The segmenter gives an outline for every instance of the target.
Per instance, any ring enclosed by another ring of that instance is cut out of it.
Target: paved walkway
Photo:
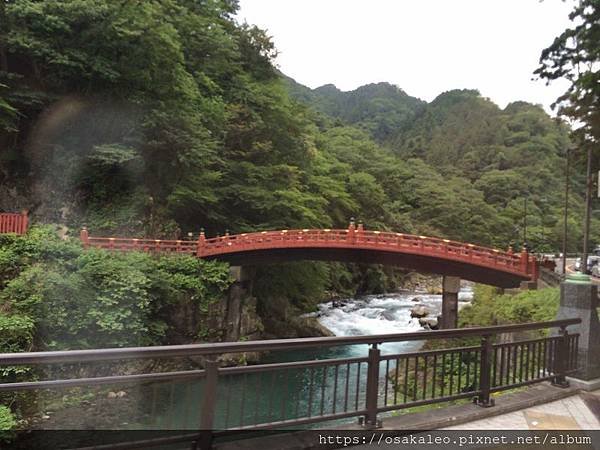
[[[583,430],[600,429],[600,390],[587,393],[580,393],[563,399],[513,412],[500,415],[480,420],[472,421],[459,425],[441,428],[445,430],[563,430]]]

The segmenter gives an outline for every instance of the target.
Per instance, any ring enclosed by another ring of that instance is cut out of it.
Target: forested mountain
[[[310,104],[315,110],[332,117],[341,119],[345,123],[358,126],[371,134],[376,141],[382,142],[406,127],[422,109],[426,103],[416,98],[409,96],[401,89],[389,83],[381,83],[364,85],[353,91],[343,92],[330,83],[312,90],[283,75],[284,80],[292,98]]]
[[[443,93],[428,104],[409,96],[398,88],[386,83],[363,86],[345,93],[330,84],[312,90],[285,76],[285,82],[292,97],[318,111],[337,120],[337,127],[352,125],[370,134],[385,154],[408,166],[400,184],[407,188],[405,198],[397,190],[393,195],[396,205],[401,204],[404,211],[408,211],[406,226],[415,225],[421,232],[438,233],[465,239],[471,237],[497,245],[512,243],[519,247],[523,241],[524,215],[527,206],[527,241],[534,249],[551,251],[560,247],[562,223],[561,209],[564,205],[564,173],[566,150],[570,144],[568,127],[550,116],[539,106],[517,100],[502,109],[475,90],[456,90]],[[571,200],[570,230],[573,250],[579,245],[581,236],[580,220],[584,187],[581,170],[576,170],[572,178],[574,194]],[[367,107],[385,98],[399,108],[408,107],[411,112],[388,133],[380,134],[376,131],[387,128],[389,117],[398,117],[388,110],[374,110]],[[355,109],[359,98],[362,105],[360,120],[356,120]],[[394,211],[393,207],[386,205],[386,212]],[[457,231],[464,227],[464,234]]]

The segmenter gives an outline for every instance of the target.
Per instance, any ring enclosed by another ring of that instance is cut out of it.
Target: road
[[[566,263],[566,272],[567,274],[571,273],[575,273],[576,271],[574,268],[575,263],[577,258],[567,258]],[[557,266],[556,268],[557,272],[561,273],[562,265],[562,258],[555,258],[554,260]],[[600,278],[592,276],[592,281],[595,285],[596,284],[600,285]]]

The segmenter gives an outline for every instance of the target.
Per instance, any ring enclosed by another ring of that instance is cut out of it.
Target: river
[[[320,414],[323,407],[338,411],[362,409],[366,382],[366,363],[346,365],[284,370],[223,375],[219,377],[214,427],[218,429],[290,419]],[[200,421],[200,407],[204,391],[204,379],[197,380],[143,384],[127,387],[115,386],[114,390],[125,389],[128,393],[123,399],[103,400],[88,414],[81,414],[77,408],[68,408],[57,411],[52,420],[44,423],[49,428],[172,429],[196,429]],[[411,309],[416,305],[425,305],[429,310],[429,317],[437,317],[441,309],[441,295],[433,295],[422,292],[403,292],[350,298],[321,304],[316,312],[312,313],[320,323],[338,336],[350,336],[412,332],[424,329],[416,318],[411,318]],[[317,349],[273,352],[264,356],[261,362],[266,363],[361,357],[367,356],[368,345],[352,345]],[[420,348],[422,341],[385,343],[380,348],[383,354],[410,352]],[[472,299],[472,291],[469,286],[464,286],[459,294],[459,309]],[[383,374],[386,369],[382,364],[380,380],[386,379]],[[344,385],[346,379],[353,381]]]
[[[344,407],[342,397],[334,395],[337,388],[333,370],[317,370],[313,372],[309,370],[279,371],[222,377],[219,382],[218,405],[215,417],[216,428],[274,421],[282,417],[289,418],[297,417],[310,410],[314,412],[320,409],[322,402],[329,406],[335,401],[339,411]],[[319,322],[338,336],[346,336],[412,332],[424,329],[416,318],[411,318],[411,309],[416,305],[425,305],[429,310],[429,317],[437,317],[441,309],[441,295],[434,295],[421,292],[404,292],[380,295],[374,295],[338,300],[335,305],[330,302],[321,304],[318,311],[311,314],[318,318]],[[153,423],[154,428],[193,428],[200,418],[190,412],[198,409],[185,405],[191,401],[197,406],[202,395],[202,382],[186,386],[177,386],[170,402],[175,408],[164,411],[163,420]],[[265,356],[261,362],[268,363],[337,358],[364,357],[368,352],[368,345],[352,345],[315,350],[300,350],[284,352],[274,352]],[[350,378],[354,381],[349,388],[349,399],[363,398],[366,376],[366,367],[364,363],[360,372],[355,365],[345,374],[345,365],[340,366],[340,379]],[[380,348],[383,354],[399,353],[417,350],[423,343],[418,341],[383,344]],[[459,309],[472,299],[471,286],[464,286],[459,294]],[[360,383],[353,383],[358,378]]]
[[[337,303],[342,305],[335,307],[330,303],[324,303],[319,306],[318,319],[320,323],[330,330],[337,336],[350,336],[414,332],[422,329],[417,318],[411,318],[411,309],[416,305],[425,305],[429,311],[429,317],[437,317],[441,312],[441,295],[435,295],[419,292],[398,293],[366,296],[342,300]],[[384,344],[380,347],[383,353],[409,351],[418,348],[422,344],[414,342]],[[464,286],[459,293],[460,307],[472,299],[472,286]],[[367,345],[347,347],[347,356],[363,356],[367,354]]]

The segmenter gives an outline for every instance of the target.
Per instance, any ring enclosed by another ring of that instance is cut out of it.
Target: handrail
[[[37,396],[15,396],[18,391],[37,391],[47,389],[86,388],[93,398],[105,395],[97,386],[104,385],[151,385],[146,394],[138,393],[139,402],[147,395],[151,395],[146,407],[140,409],[135,420],[153,427],[162,427],[166,415],[170,423],[178,408],[185,409],[185,425],[189,413],[200,430],[205,431],[207,449],[213,435],[221,435],[241,430],[252,431],[321,422],[350,417],[361,417],[361,423],[368,428],[380,426],[379,414],[415,406],[449,401],[471,397],[478,406],[487,407],[495,405],[491,393],[547,381],[560,388],[569,386],[566,376],[577,371],[579,333],[567,330],[567,326],[582,323],[579,318],[544,322],[423,332],[367,336],[290,339],[233,343],[201,344],[153,347],[0,354],[0,365],[31,364],[48,364],[60,362],[91,362],[109,359],[119,363],[126,359],[204,355],[203,369],[168,372],[153,372],[151,367],[138,367],[138,373],[115,374],[110,368],[91,365],[81,377],[0,383],[0,393],[13,393],[17,402],[37,401]],[[359,357],[318,359],[307,358],[289,362],[268,362],[250,366],[222,367],[216,355],[246,351],[260,351],[310,347],[326,347],[349,344],[368,344],[368,356]],[[387,342],[464,337],[479,336],[479,344],[422,351],[382,354],[379,344]],[[494,336],[504,332],[546,329],[559,326],[558,332],[549,336],[494,344]],[[175,384],[186,383],[186,399],[173,403]],[[163,407],[159,407],[161,386],[171,400]],[[193,385],[201,379],[201,400],[193,395]],[[297,376],[303,377],[303,386],[292,387],[289,382]],[[259,413],[259,405],[262,398],[268,406],[267,414]],[[230,388],[238,379],[243,387],[237,392]],[[58,398],[65,397],[59,392],[51,394]],[[68,368],[60,368],[59,374],[65,373]]]
[[[95,361],[115,359],[136,359],[170,357],[179,357],[233,353],[287,350],[291,349],[361,344],[380,344],[386,342],[410,341],[430,339],[445,339],[480,336],[485,336],[500,333],[541,329],[555,327],[564,327],[581,323],[581,318],[568,319],[542,322],[484,327],[479,327],[391,334],[355,336],[342,336],[311,338],[277,339],[272,340],[179,345],[78,350],[38,352],[4,353],[0,354],[0,365],[29,365],[53,363]]]

